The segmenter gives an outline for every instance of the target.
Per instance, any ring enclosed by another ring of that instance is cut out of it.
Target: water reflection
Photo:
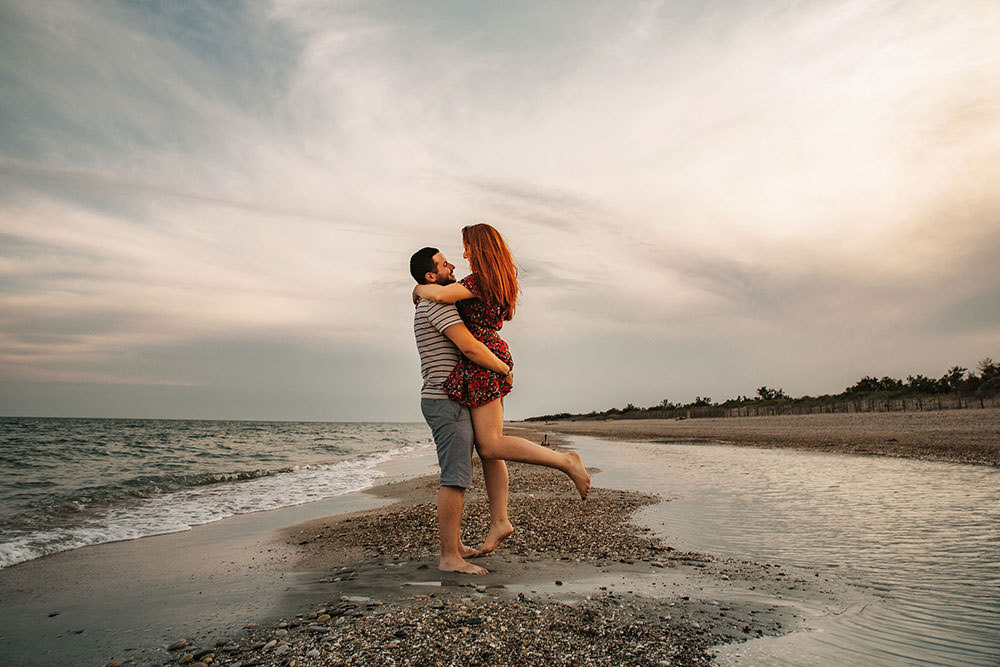
[[[856,615],[846,615],[822,631],[749,648],[765,664],[1000,664],[1000,470],[987,467],[874,457],[705,445],[608,443],[574,437],[589,464],[604,469],[596,484],[656,491],[673,501],[643,510],[638,517],[677,548],[807,568],[830,568],[834,576],[882,596],[885,602]]]

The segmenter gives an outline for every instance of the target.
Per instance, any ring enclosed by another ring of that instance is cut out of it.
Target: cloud
[[[990,354],[999,329],[983,312],[1000,282],[984,252],[1000,247],[1000,70],[995,42],[1000,12],[993,4],[971,0],[939,6],[849,0],[781,5],[750,0],[722,6],[669,2],[485,5],[292,1],[258,5],[135,5],[127,3],[0,4],[0,175],[0,373],[19,382],[70,382],[234,389],[217,378],[232,376],[268,384],[245,368],[271,368],[270,357],[285,359],[284,374],[322,392],[309,359],[365,359],[368,366],[329,361],[331,387],[350,386],[373,403],[364,414],[419,418],[395,385],[382,409],[377,397],[399,368],[412,375],[406,259],[418,247],[437,244],[454,262],[462,255],[458,230],[469,222],[488,221],[504,231],[520,263],[524,293],[517,320],[505,327],[519,361],[519,390],[508,408],[516,415],[619,403],[747,392],[765,382],[805,393],[833,390],[874,366],[931,373]],[[318,408],[307,418],[352,418],[352,412]],[[275,405],[293,408],[276,390],[261,388]],[[179,349],[199,362],[181,364]]]

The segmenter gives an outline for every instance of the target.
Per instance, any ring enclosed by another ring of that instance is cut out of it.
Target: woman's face
[[[467,244],[463,241],[463,258],[468,261],[469,259],[469,248]]]

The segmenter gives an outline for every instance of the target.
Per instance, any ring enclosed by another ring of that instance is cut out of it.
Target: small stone
[[[277,656],[282,655],[290,651],[290,647],[286,644],[284,644],[279,646],[274,650],[273,655]]]
[[[188,653],[179,660],[179,664],[186,664],[194,662],[194,657],[192,653]]]
[[[555,583],[555,585],[560,586],[564,585],[562,584],[564,583],[560,580],[556,580]]]
[[[263,650],[268,650],[272,648],[277,644],[277,639],[273,639],[269,641],[263,646]]]
[[[321,654],[319,650],[314,648],[308,652],[307,652],[306,656],[312,658],[316,658],[320,657]]]
[[[316,621],[320,623],[323,623],[328,621],[332,618],[330,614],[328,614],[324,613],[317,617]]]
[[[115,660],[110,662],[105,666],[108,667],[121,667],[121,662],[117,660]]]
[[[275,635],[277,637],[282,637],[287,636],[288,632],[286,629],[283,628],[276,630]]]
[[[169,651],[174,651],[179,650],[187,646],[187,639],[182,639],[177,641],[176,641],[170,645],[167,649]]]

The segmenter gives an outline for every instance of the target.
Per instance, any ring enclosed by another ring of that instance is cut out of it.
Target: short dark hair
[[[437,269],[433,257],[440,252],[437,248],[429,247],[425,247],[412,254],[410,261],[410,272],[412,276],[418,284],[426,284],[426,273],[436,273]]]

